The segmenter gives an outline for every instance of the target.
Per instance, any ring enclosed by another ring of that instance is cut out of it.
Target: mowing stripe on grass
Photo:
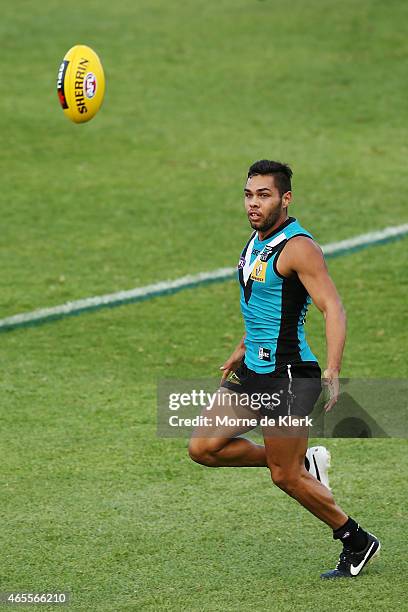
[[[222,268],[213,271],[184,276],[172,281],[165,281],[124,291],[72,301],[58,306],[40,309],[31,312],[14,315],[0,320],[0,332],[13,330],[20,327],[33,326],[69,316],[74,316],[86,312],[93,311],[108,307],[115,307],[126,304],[142,301],[156,297],[175,293],[184,289],[201,285],[228,280],[234,277],[236,273],[236,268]],[[322,249],[326,257],[334,257],[344,255],[373,245],[377,245],[401,238],[408,234],[408,223],[399,226],[389,227],[382,230],[360,235],[353,238],[324,245]]]

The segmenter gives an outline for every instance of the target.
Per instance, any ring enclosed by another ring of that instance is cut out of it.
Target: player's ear
[[[292,197],[292,192],[290,191],[288,191],[284,193],[282,197],[282,204],[284,208],[287,208],[291,201]]]

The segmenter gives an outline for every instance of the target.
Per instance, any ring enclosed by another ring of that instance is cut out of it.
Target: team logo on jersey
[[[260,257],[260,261],[265,262],[267,261],[273,251],[274,247],[272,246],[266,245]]]
[[[265,283],[265,278],[267,266],[267,262],[263,262],[259,260],[257,260],[253,269],[253,271],[250,277],[252,280],[260,282]]]

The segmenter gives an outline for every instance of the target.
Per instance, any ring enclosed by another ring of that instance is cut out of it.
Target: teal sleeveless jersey
[[[304,328],[306,314],[311,298],[297,276],[286,278],[280,275],[276,267],[277,258],[287,242],[295,236],[306,236],[313,238],[311,234],[302,228],[295,218],[290,217],[264,240],[259,240],[257,231],[253,233],[241,255],[238,267],[238,273],[241,295],[240,302],[246,330],[245,347],[245,365],[256,373],[269,373],[292,364],[299,364],[303,362],[318,362],[307,343]]]

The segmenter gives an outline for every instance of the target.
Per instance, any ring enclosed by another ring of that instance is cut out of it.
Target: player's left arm
[[[327,352],[327,364],[323,376],[329,386],[330,398],[326,405],[326,411],[330,410],[337,401],[339,392],[339,383],[338,379],[340,371],[346,335],[346,314],[334,283],[329,274],[321,249],[312,239],[305,237],[294,237],[287,245],[287,263],[290,269],[296,273],[315,304],[325,317]]]

